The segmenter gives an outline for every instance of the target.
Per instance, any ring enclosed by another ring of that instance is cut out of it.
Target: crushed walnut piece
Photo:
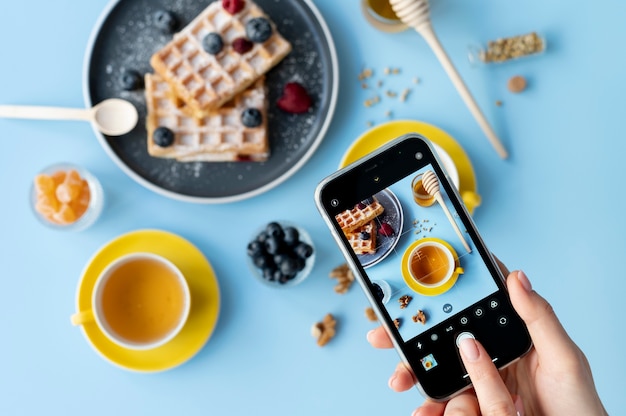
[[[333,315],[329,313],[325,316],[323,320],[314,324],[311,329],[311,333],[313,337],[317,339],[317,345],[321,347],[325,346],[335,335],[336,320],[334,319]]]
[[[377,321],[378,319],[373,309],[374,308],[368,307],[365,310],[365,315],[367,319],[373,322]]]
[[[426,323],[426,317],[425,313],[421,310],[419,310],[418,309],[417,314],[412,317],[413,322],[417,323],[418,322],[424,324]]]
[[[400,309],[405,309],[411,301],[412,299],[412,297],[408,295],[404,295],[398,299],[398,301],[400,304]]]
[[[401,325],[401,321],[402,322],[400,318],[397,318],[393,320],[393,323],[397,330],[398,329],[399,329]]]
[[[337,284],[334,288],[335,292],[341,294],[345,294],[349,290],[351,286],[354,281],[354,275],[352,271],[347,264],[344,263],[331,271],[328,277],[337,279]]]

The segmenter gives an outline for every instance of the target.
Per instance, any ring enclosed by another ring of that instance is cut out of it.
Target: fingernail
[[[388,384],[389,388],[393,390],[393,384],[394,384],[397,377],[396,373],[394,372],[390,378],[388,382]]]
[[[479,351],[476,344],[475,339],[467,337],[459,341],[459,348],[461,352],[466,359],[470,361],[474,361],[478,359],[479,355]]]
[[[374,334],[374,330],[373,329],[369,331],[368,331],[366,335],[366,339],[371,343],[370,337]]]
[[[412,416],[419,416],[421,413],[421,408],[417,408],[412,414]]]
[[[526,291],[529,292],[532,290],[532,286],[528,278],[524,272],[520,270],[520,271],[517,272],[517,276],[518,280]]]
[[[520,396],[516,396],[514,401],[514,405],[516,409],[517,413],[517,416],[524,416],[524,409],[523,402]]]

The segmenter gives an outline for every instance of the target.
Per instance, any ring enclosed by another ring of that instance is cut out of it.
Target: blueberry
[[[362,231],[361,233],[360,231],[359,238],[362,240],[369,240],[371,237],[370,233],[366,232],[367,231]]]
[[[264,253],[264,244],[257,240],[253,240],[255,241],[250,242],[247,247],[247,254],[251,257],[255,257],[263,253]]]
[[[153,140],[155,144],[161,147],[168,147],[174,143],[174,134],[171,130],[166,127],[158,127],[153,134]]]
[[[265,231],[261,231],[257,236],[256,240],[262,243],[266,242],[265,241],[269,236],[267,232]]]
[[[383,290],[382,289],[377,283],[373,283],[374,294],[377,299],[381,301],[383,300],[384,296]]]
[[[284,261],[289,258],[289,255],[286,253],[278,253],[273,256],[273,260],[276,265],[278,265],[280,264]]]
[[[265,254],[261,254],[253,258],[253,262],[255,266],[261,269],[269,268],[273,268],[274,264],[271,258]]]
[[[285,275],[290,276],[295,276],[299,270],[298,269],[298,263],[296,259],[295,258],[287,257],[279,264],[278,265],[279,270]]]
[[[217,55],[223,48],[224,44],[221,36],[217,33],[211,32],[204,37],[202,41],[202,46],[206,52],[212,55]]]
[[[270,23],[268,19],[262,17],[258,17],[249,20],[246,24],[246,32],[247,38],[253,42],[258,43],[262,43],[269,39],[272,34],[272,28]]]
[[[293,247],[294,246],[299,242],[299,234],[298,230],[294,227],[288,226],[289,227],[284,227],[284,240],[287,246]]]
[[[254,108],[247,108],[241,113],[241,118],[242,124],[246,127],[251,128],[259,127],[262,123],[263,118],[261,113],[258,109]]]
[[[154,13],[155,26],[160,29],[168,33],[172,33],[177,29],[178,23],[176,16],[172,12],[164,10],[159,10]]]
[[[307,243],[301,242],[295,246],[294,251],[295,254],[302,259],[306,259],[310,257],[313,253],[313,247]]]
[[[279,223],[275,222],[271,222],[267,224],[265,231],[269,236],[273,236],[278,238],[282,240],[284,237],[284,232],[282,227]]]
[[[273,255],[279,254],[282,250],[283,248],[283,244],[282,239],[279,238],[275,236],[269,236],[265,242],[265,249],[268,254]]]
[[[130,91],[139,89],[143,87],[143,79],[140,73],[134,70],[126,69],[122,71],[120,78],[121,87],[126,91]]]
[[[274,276],[276,269],[273,267],[266,267],[262,269],[262,274],[263,278],[267,280],[272,281],[274,280]]]

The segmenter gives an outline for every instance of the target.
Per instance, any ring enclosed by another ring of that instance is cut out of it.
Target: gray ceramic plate
[[[123,69],[132,69],[141,73],[152,72],[149,61],[151,55],[170,40],[172,35],[164,33],[154,25],[153,15],[158,10],[171,10],[178,18],[182,28],[209,4],[212,0],[114,0],[106,8],[94,28],[86,53],[84,72],[84,92],[86,105],[91,106],[107,98],[118,97],[131,101],[139,110],[139,124],[132,132],[120,137],[108,137],[96,131],[97,136],[107,153],[128,175],[149,189],[172,198],[201,203],[227,203],[251,197],[275,187],[295,173],[314,153],[324,136],[333,115],[338,91],[338,68],[335,47],[326,24],[319,12],[310,0],[256,0],[257,4],[272,18],[281,34],[293,44],[293,51],[266,75],[270,106],[268,124],[272,156],[265,162],[222,162],[218,163],[196,162],[185,163],[152,157],[147,154],[145,120],[146,108],[142,90],[129,92],[122,89],[118,79]],[[309,113],[299,115],[285,113],[274,106],[286,82],[297,81],[304,85],[313,99],[313,106]]]

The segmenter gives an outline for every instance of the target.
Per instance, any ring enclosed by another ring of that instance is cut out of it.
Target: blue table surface
[[[472,93],[511,153],[507,161],[496,155],[423,39],[412,30],[389,35],[372,28],[362,16],[359,1],[315,0],[333,35],[338,54],[341,79],[336,113],[321,145],[306,165],[278,187],[251,199],[223,205],[194,204],[166,198],[142,187],[129,177],[106,155],[88,123],[0,119],[0,137],[5,146],[0,155],[1,229],[0,352],[0,415],[69,414],[165,414],[392,415],[408,414],[423,401],[416,389],[399,395],[386,386],[398,359],[394,351],[376,351],[366,343],[365,333],[376,325],[363,316],[368,303],[356,284],[345,296],[334,293],[330,270],[344,262],[314,206],[312,192],[320,179],[334,171],[347,147],[373,123],[379,124],[390,119],[414,119],[434,124],[452,135],[464,148],[474,167],[482,202],[473,215],[490,248],[511,268],[523,268],[539,292],[549,299],[565,327],[590,360],[598,390],[610,414],[624,414],[622,401],[626,356],[623,352],[626,280],[618,266],[624,250],[623,165],[626,143],[623,134],[626,59],[621,47],[626,35],[626,3],[613,1],[581,2],[531,0],[527,2],[434,0],[431,9],[434,28]],[[163,229],[181,235],[201,249],[215,269],[223,299],[219,320],[212,338],[198,354],[183,365],[162,373],[144,374],[123,370],[105,361],[89,346],[80,330],[70,324],[79,276],[88,259],[106,242],[128,231],[149,228]],[[93,26],[108,1],[35,1],[3,2],[0,38],[3,59],[0,68],[0,103],[83,107],[82,74],[85,49]],[[102,181],[107,200],[103,215],[93,227],[77,234],[50,230],[36,221],[27,204],[31,178],[42,167],[63,160],[86,166]],[[313,274],[301,285],[288,290],[273,290],[254,280],[244,263],[246,241],[259,226],[272,219],[293,220],[309,230],[318,251]],[[468,45],[535,30],[547,39],[548,49],[544,55],[501,65],[471,66],[466,57]],[[377,106],[363,106],[372,91],[362,89],[357,75],[366,67],[393,86],[409,85],[413,90],[405,102],[383,98]],[[330,312],[338,318],[338,334],[325,348],[319,348],[310,334],[310,326]],[[519,95],[507,91],[507,80],[518,73],[528,80],[528,89]],[[384,68],[401,68],[397,78],[383,78]]]

